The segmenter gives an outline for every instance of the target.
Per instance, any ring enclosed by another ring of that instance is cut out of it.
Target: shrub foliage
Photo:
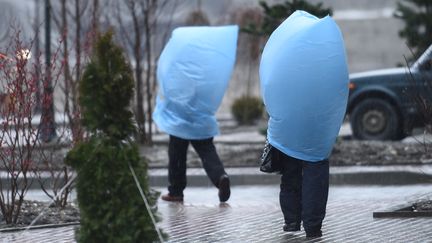
[[[251,34],[262,36],[269,36],[285,19],[297,10],[303,10],[308,12],[318,17],[324,17],[327,15],[332,15],[332,9],[323,7],[323,3],[319,2],[315,4],[310,3],[305,0],[289,0],[279,3],[269,6],[266,1],[258,1],[263,11],[264,19],[261,23],[255,23],[252,19],[246,27],[242,28],[242,31]]]
[[[397,9],[394,15],[397,18],[401,19],[405,25],[403,29],[398,32],[400,36],[406,39],[408,47],[413,48],[414,55],[413,59],[419,57],[429,46],[432,42],[432,1],[428,0],[402,0],[397,2]]]
[[[81,226],[76,235],[78,242],[154,242],[159,238],[130,170],[129,165],[134,169],[144,193],[155,214],[156,195],[149,192],[146,163],[142,163],[136,144],[129,139],[132,135],[134,128],[132,120],[132,114],[128,108],[130,100],[133,95],[133,81],[131,70],[126,61],[121,50],[112,40],[112,32],[100,36],[96,43],[95,50],[80,82],[80,103],[83,113],[83,124],[87,131],[89,138],[75,146],[68,154],[66,160],[77,172],[77,195],[81,216]]]
[[[243,125],[252,124],[258,119],[262,117],[263,111],[263,104],[260,98],[251,96],[243,96],[235,100],[231,108],[232,114],[238,123]]]

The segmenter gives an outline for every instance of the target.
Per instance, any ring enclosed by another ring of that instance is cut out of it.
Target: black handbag
[[[260,167],[260,171],[267,173],[280,173],[281,168],[278,154],[275,148],[266,140],[262,155],[261,156]]]

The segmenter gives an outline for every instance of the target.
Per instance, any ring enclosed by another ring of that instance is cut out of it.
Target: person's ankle
[[[169,193],[166,194],[161,196],[161,199],[165,201],[176,202],[183,202],[183,196],[181,195],[179,196],[173,195]]]
[[[225,174],[221,176],[218,183],[218,195],[220,202],[225,202],[229,199],[230,195],[230,183],[228,175]]]
[[[283,230],[286,232],[291,232],[300,231],[300,224],[296,223],[285,223],[283,227]]]
[[[321,237],[322,236],[322,232],[319,228],[319,230],[306,231],[306,238],[310,239],[315,238]]]

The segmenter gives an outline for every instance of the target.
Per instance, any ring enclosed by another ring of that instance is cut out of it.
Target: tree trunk
[[[136,117],[138,129],[138,142],[141,144],[145,143],[147,138],[147,133],[145,125],[146,119],[144,109],[143,87],[142,55],[141,40],[142,42],[141,35],[142,35],[136,10],[136,6],[134,1],[130,1],[128,6],[132,17],[134,30],[135,34],[134,49],[135,69],[136,91]]]
[[[150,15],[150,9],[151,9],[149,0],[147,0],[147,7],[145,10],[144,26],[146,35],[145,45],[146,47],[146,58],[147,64],[146,62],[147,67],[146,72],[146,85],[147,107],[147,111],[148,123],[147,121],[148,128],[148,132],[147,141],[145,141],[149,144],[152,144],[152,124],[151,120],[152,114],[152,98],[153,100],[151,83],[152,73],[152,56],[151,49],[152,51],[151,38],[152,36],[150,32],[151,32],[149,20],[151,16]]]

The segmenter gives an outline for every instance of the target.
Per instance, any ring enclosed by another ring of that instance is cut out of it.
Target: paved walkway
[[[170,237],[167,242],[344,242],[432,242],[432,218],[412,218],[374,219],[372,215],[374,211],[386,211],[423,198],[432,198],[432,165],[418,165],[413,166],[351,166],[331,168],[331,183],[327,215],[323,226],[324,236],[319,239],[306,241],[303,231],[296,233],[286,233],[282,231],[283,220],[278,201],[278,176],[260,173],[257,168],[228,168],[232,183],[232,196],[227,204],[219,204],[216,190],[208,180],[201,168],[188,168],[188,187],[185,192],[185,200],[184,204],[159,201],[158,208],[163,220],[159,225]],[[74,242],[74,226],[51,228],[10,233],[0,233],[0,242],[51,242]],[[254,129],[245,129],[234,133],[228,132],[217,137],[216,143],[237,143],[247,141],[251,144],[262,146],[265,138]],[[165,194],[166,169],[150,169],[149,173],[151,185]],[[28,195],[33,199],[43,200],[43,193],[32,191]],[[349,126],[344,124],[339,135],[344,136],[350,134]],[[156,141],[166,144],[167,136],[162,134],[155,137]],[[232,124],[226,121],[225,127],[229,130]]]
[[[384,211],[388,209],[430,196],[427,192],[432,193],[432,184],[426,184],[399,186],[331,186],[330,191],[327,216],[323,225],[324,236],[319,239],[306,241],[303,231],[296,233],[286,233],[282,231],[282,214],[279,209],[278,198],[278,185],[247,186],[233,186],[232,191],[232,196],[227,204],[218,204],[216,188],[210,187],[188,187],[185,192],[185,200],[184,204],[159,201],[158,207],[163,220],[159,225],[170,237],[167,242],[334,242],[431,242],[432,236],[432,220],[428,218],[412,218],[374,219],[371,214],[375,211]],[[60,228],[32,230],[26,232],[2,233],[0,242],[74,242],[74,226]],[[164,193],[165,188],[156,188]]]
[[[186,200],[184,205],[161,202],[159,206],[164,218],[161,225],[171,237],[170,242],[305,242],[304,232],[292,234],[283,232],[281,228],[283,223],[278,201],[278,186],[259,186],[257,187],[238,187],[233,189],[233,197],[229,202],[229,206],[221,206],[213,202],[217,200],[214,190],[197,188],[187,189],[185,196]],[[420,198],[422,196],[416,196],[432,189],[432,185],[417,185],[418,186],[386,187],[349,187],[341,186],[331,187],[329,198],[328,213],[324,225],[324,238],[308,242],[429,242],[432,238],[432,222],[430,218],[402,219],[375,219],[371,216],[374,210],[385,210],[392,206]]]

